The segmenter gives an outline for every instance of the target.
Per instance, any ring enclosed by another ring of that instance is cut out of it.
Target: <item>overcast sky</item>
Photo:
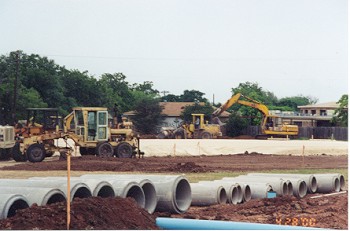
[[[125,74],[129,83],[141,83],[152,80],[155,89],[177,95],[182,94],[184,90],[200,90],[211,102],[214,94],[216,102],[225,102],[231,95],[231,89],[246,81],[256,82],[265,90],[273,92],[278,98],[301,95],[316,97],[320,103],[340,100],[341,95],[348,93],[347,13],[348,11],[347,0],[113,0],[0,0],[0,20],[1,24],[0,47],[0,55],[5,55],[12,51],[21,50],[28,54],[34,53],[52,59],[58,64],[70,69],[85,70],[97,78],[102,74],[121,72]]]

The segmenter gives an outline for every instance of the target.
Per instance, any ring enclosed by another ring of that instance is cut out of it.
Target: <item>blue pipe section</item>
[[[323,230],[319,228],[317,228],[298,226],[277,225],[269,224],[265,224],[242,222],[232,222],[228,221],[208,220],[187,219],[175,218],[167,218],[158,217],[156,220],[156,225],[162,229],[171,230],[317,230]]]

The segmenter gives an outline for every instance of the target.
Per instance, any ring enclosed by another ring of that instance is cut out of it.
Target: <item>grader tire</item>
[[[46,156],[46,154],[45,149],[43,145],[39,144],[35,143],[37,144],[34,144],[30,145],[26,152],[27,157],[30,162],[39,162],[43,161],[43,160]]]
[[[11,157],[11,149],[0,149],[0,160],[9,160]]]
[[[13,159],[17,162],[23,162],[27,161],[27,158],[25,153],[23,154],[21,153],[20,148],[20,144],[18,143],[17,142],[11,150],[11,154]]]
[[[133,154],[133,150],[132,146],[129,143],[125,142],[121,142],[123,143],[118,144],[116,148],[115,149],[115,155],[119,158],[132,158]]]
[[[102,157],[113,157],[114,153],[114,152],[113,148],[111,144],[107,142],[103,143],[102,143],[97,146],[96,149],[97,156]]]

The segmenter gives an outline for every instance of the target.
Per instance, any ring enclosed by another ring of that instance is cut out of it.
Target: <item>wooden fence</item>
[[[348,128],[346,127],[299,127],[299,133],[298,138],[307,138],[311,139],[312,137],[315,139],[332,139],[339,140],[348,141]],[[249,126],[248,128],[243,131],[244,135],[257,136],[255,135],[260,134],[261,130],[259,126]]]

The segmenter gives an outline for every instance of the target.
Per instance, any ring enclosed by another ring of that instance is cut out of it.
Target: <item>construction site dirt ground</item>
[[[255,199],[242,204],[232,205],[228,204],[203,207],[195,207],[191,206],[185,214],[172,214],[164,212],[158,212],[149,216],[134,210],[124,210],[125,217],[136,217],[142,221],[139,225],[134,222],[111,219],[104,219],[104,225],[96,220],[101,219],[97,214],[103,214],[105,207],[102,200],[94,199],[89,200],[102,204],[88,209],[89,203],[77,203],[74,213],[79,219],[73,218],[72,223],[79,222],[80,226],[71,226],[80,229],[90,228],[97,229],[156,229],[148,223],[150,219],[153,223],[156,216],[197,219],[252,222],[259,223],[298,225],[325,228],[348,229],[348,196],[347,192],[343,194],[317,198],[310,198],[316,194],[309,194],[300,200],[294,197],[281,197],[273,199]],[[312,171],[321,173],[340,172],[345,175],[347,183],[348,154],[338,155],[329,155],[325,154],[306,156],[262,154],[245,152],[240,154],[208,156],[204,155],[196,156],[183,156],[149,157],[128,159],[110,158],[101,158],[93,156],[71,157],[71,164],[72,176],[77,176],[88,173],[116,173],[120,172],[134,174],[185,174],[191,183],[210,177],[214,179],[219,179],[225,176],[232,176],[254,172],[268,171],[276,173],[283,172],[295,172],[302,173],[306,171]],[[6,161],[0,162],[0,178],[25,178],[33,176],[66,176],[67,161],[59,156],[53,156],[40,163],[17,163],[13,161]],[[65,229],[64,222],[59,226],[54,226],[58,221],[54,219],[46,219],[43,217],[52,217],[53,210],[61,214],[61,219],[64,219],[65,210],[63,205],[57,205],[55,209],[41,208],[37,206],[26,211],[33,216],[17,216],[0,221],[0,229]],[[47,225],[40,225],[44,219]],[[22,224],[22,227],[16,226],[12,224]],[[119,214],[113,214],[109,216],[116,216]],[[77,213],[82,213],[78,217]],[[31,225],[27,225],[29,220]]]

